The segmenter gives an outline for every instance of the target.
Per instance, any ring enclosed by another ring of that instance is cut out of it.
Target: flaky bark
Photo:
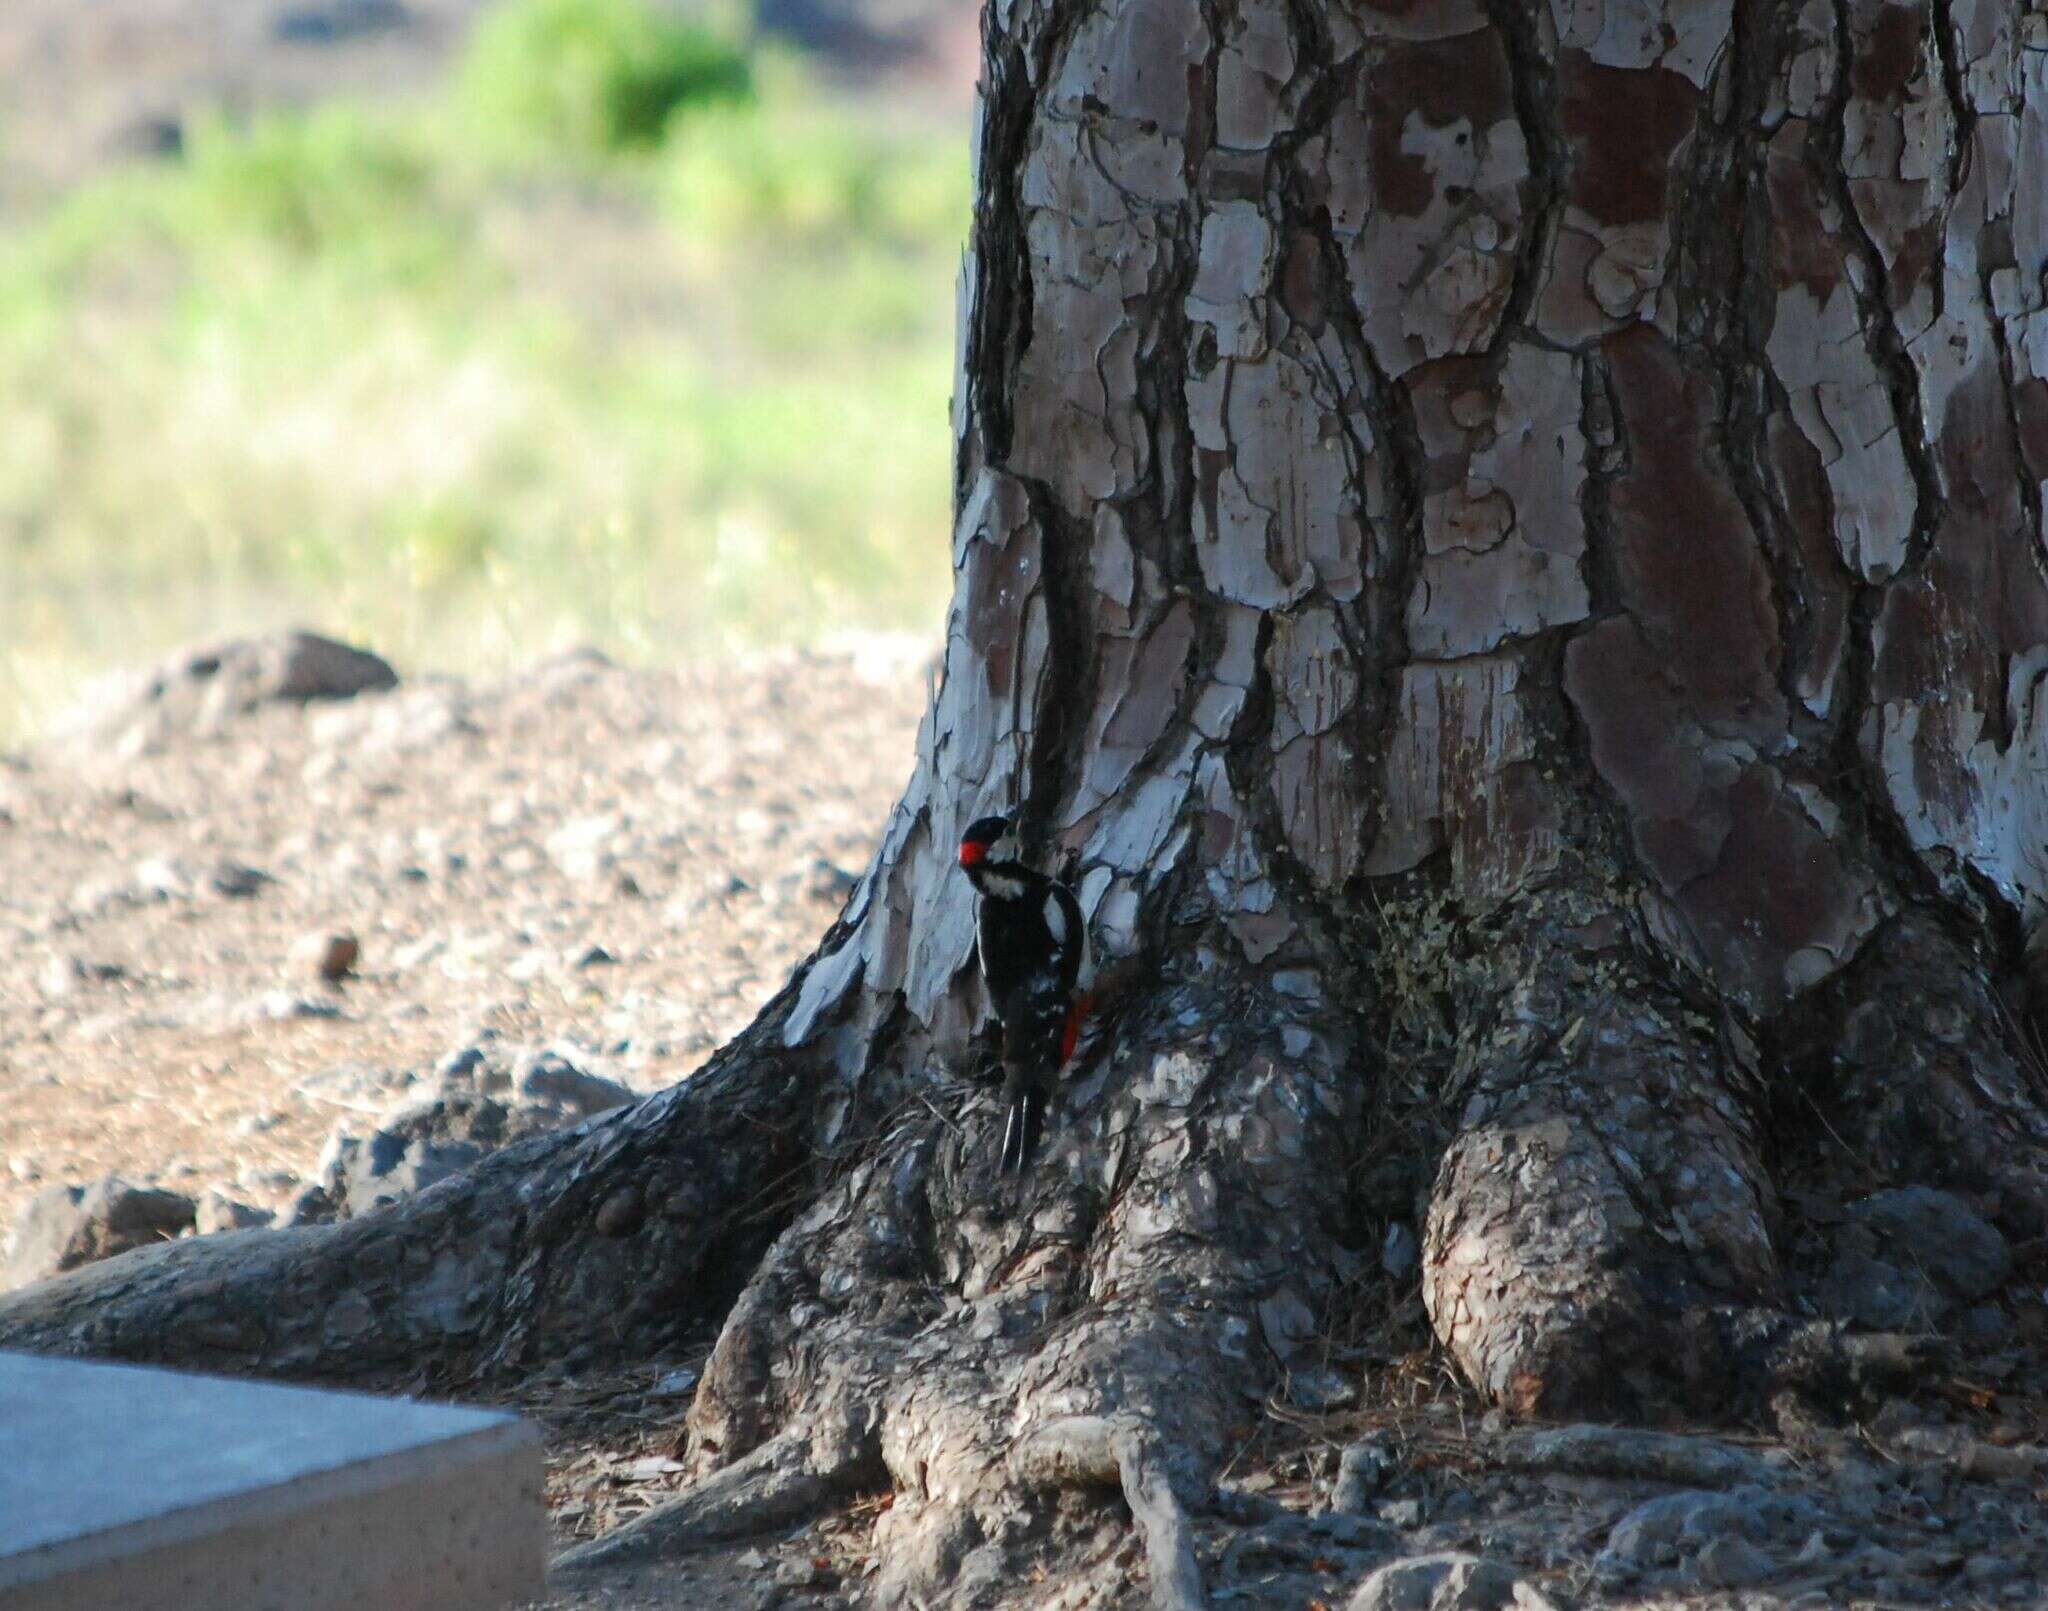
[[[2048,471],[2048,21],[2013,0],[1448,0],[1326,7],[1279,0],[991,0],[986,23],[976,235],[962,282],[955,605],[914,776],[842,921],[763,1019],[707,1075],[581,1137],[538,1145],[361,1226],[131,1258],[0,1305],[0,1340],[333,1373],[427,1355],[454,1370],[649,1351],[723,1317],[690,1428],[707,1485],[615,1547],[685,1547],[883,1478],[898,1495],[880,1530],[884,1598],[993,1597],[1032,1551],[1086,1568],[1091,1516],[1046,1489],[1114,1487],[1140,1523],[1161,1604],[1199,1593],[1184,1546],[1237,1395],[1266,1391],[1389,1217],[1423,1222],[1423,1291],[1441,1341],[1478,1389],[1521,1410],[1656,1410],[1910,1365],[1914,1349],[1794,1319],[1782,1183],[1949,1183],[2031,1236],[2048,1211],[2048,1119],[2003,1007],[2048,893],[2042,478]],[[1076,879],[1099,951],[1137,960],[1143,985],[1081,1059],[1037,1167],[1014,1187],[992,1177],[1000,1120],[976,1075],[972,908],[950,850],[968,820],[1014,806],[1046,862]]]

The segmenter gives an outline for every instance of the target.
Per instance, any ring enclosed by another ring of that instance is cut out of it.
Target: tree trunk
[[[885,1478],[884,1594],[970,1596],[1047,1538],[1034,1490],[1107,1482],[1139,1518],[1162,1604],[1197,1594],[1185,1540],[1240,1392],[1264,1393],[1389,1222],[1423,1225],[1423,1292],[1439,1338],[1476,1388],[1520,1411],[1638,1413],[1826,1381],[1899,1353],[1801,1318],[1800,1200],[1839,1183],[1950,1185],[2024,1236],[2048,1231],[2048,1112],[2011,1016],[2048,885],[2042,479],[2048,475],[2048,20],[2014,0],[1489,0],[1320,6],[1292,0],[991,0],[985,23],[977,223],[961,291],[955,608],[914,776],[844,917],[752,1030],[686,1086],[361,1223],[134,1255],[0,1304],[0,1341],[336,1375],[425,1359],[454,1372],[653,1352],[723,1319],[690,1425],[704,1487],[593,1553],[688,1545]],[[1000,1181],[958,830],[1013,805],[1047,864],[1074,876],[1099,949],[1142,970],[1062,1093],[1039,1164],[1017,1185]]]

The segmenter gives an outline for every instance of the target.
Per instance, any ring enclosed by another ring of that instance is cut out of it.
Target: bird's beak
[[[971,868],[985,860],[989,847],[983,843],[972,841],[962,841],[959,852],[959,865],[964,868]]]

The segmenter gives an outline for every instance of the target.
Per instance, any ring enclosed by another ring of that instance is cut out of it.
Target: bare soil
[[[303,1182],[337,1120],[383,1110],[408,1078],[485,1035],[516,1043],[575,1042],[582,1060],[647,1091],[680,1079],[747,1022],[834,917],[908,772],[924,686],[920,653],[884,646],[864,657],[785,654],[662,673],[625,670],[579,655],[485,686],[433,680],[327,707],[261,709],[214,738],[178,737],[135,759],[59,745],[0,763],[0,1223],[41,1184],[117,1173],[278,1207]],[[355,976],[331,990],[293,947],[327,930],[355,934],[362,952]]]

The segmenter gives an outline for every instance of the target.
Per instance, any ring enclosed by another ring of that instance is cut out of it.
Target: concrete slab
[[[501,1413],[146,1369],[0,1353],[0,1611],[483,1611],[539,1595],[546,1575],[542,1448],[537,1429]]]

